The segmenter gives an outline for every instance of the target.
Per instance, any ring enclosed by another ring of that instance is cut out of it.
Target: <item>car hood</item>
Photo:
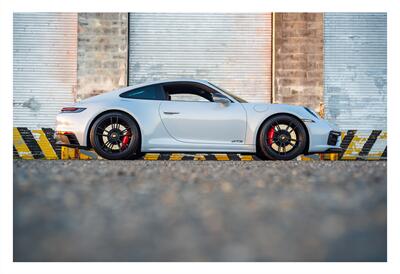
[[[270,110],[275,110],[292,111],[296,112],[299,111],[303,112],[304,110],[304,106],[293,105],[285,104],[265,103],[245,103],[246,107],[249,108],[253,109],[258,112],[262,112]]]

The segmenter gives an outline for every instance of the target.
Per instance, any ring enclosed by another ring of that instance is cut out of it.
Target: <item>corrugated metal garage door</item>
[[[271,101],[271,14],[221,14],[155,13],[130,13],[129,64],[129,85],[153,80],[177,78],[191,78],[208,80],[223,88],[250,101]]]
[[[325,55],[324,59],[325,87],[325,93],[324,97],[326,118],[335,122],[343,129],[386,129],[387,117],[387,79],[386,75],[387,45],[386,13],[326,13],[324,17],[324,47]]]
[[[44,127],[55,127],[55,116],[62,106],[73,101],[73,92],[77,79],[76,73],[77,65],[77,13],[14,13],[14,42],[13,57],[14,65],[13,69],[14,93],[13,101],[14,107],[14,126],[35,128]]]

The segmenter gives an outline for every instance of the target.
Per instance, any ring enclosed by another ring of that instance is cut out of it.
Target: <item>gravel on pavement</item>
[[[235,161],[111,161],[102,160],[79,161],[14,160],[14,261],[386,261],[387,187],[387,163],[368,161],[290,161],[286,162],[258,161],[247,162]]]

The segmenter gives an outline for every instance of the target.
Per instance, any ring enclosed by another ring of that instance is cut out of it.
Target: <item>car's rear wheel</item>
[[[260,132],[258,142],[258,153],[261,158],[271,160],[290,160],[295,158],[304,152],[306,146],[307,134],[303,124],[297,119],[289,115],[285,115],[278,115],[266,121],[263,125]]]
[[[96,120],[93,125],[90,132],[90,141],[92,146],[96,152],[98,154],[102,157],[111,160],[119,160],[136,158],[134,157],[139,154],[140,137],[138,125],[129,115],[119,112],[110,112],[103,115]]]

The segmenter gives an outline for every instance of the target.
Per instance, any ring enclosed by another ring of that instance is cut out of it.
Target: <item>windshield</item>
[[[235,95],[234,95],[227,91],[217,86],[216,85],[209,82],[208,83],[217,89],[221,90],[222,91],[228,95],[233,98],[237,101],[241,103],[247,103],[247,101]]]

